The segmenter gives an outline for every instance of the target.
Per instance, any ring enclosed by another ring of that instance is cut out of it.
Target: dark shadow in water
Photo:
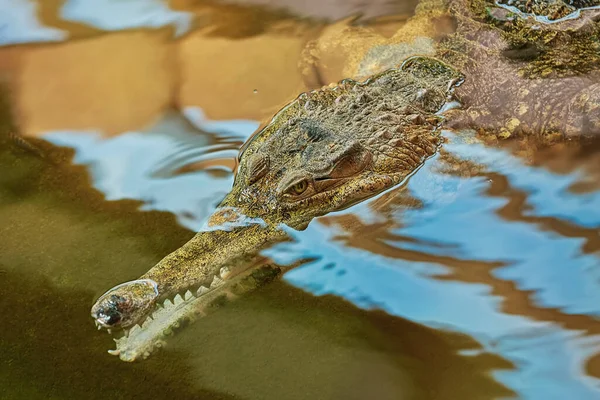
[[[424,399],[479,399],[512,395],[510,391],[494,380],[490,373],[513,367],[500,357],[479,352],[471,356],[461,356],[459,352],[481,349],[478,343],[465,335],[433,330],[387,314],[362,310],[343,300],[332,296],[316,297],[278,281],[194,324],[169,342],[168,349],[141,363],[127,364],[105,353],[113,344],[109,336],[96,331],[89,314],[92,299],[112,284],[137,276],[166,254],[185,242],[193,233],[176,225],[173,215],[157,212],[140,212],[136,201],[106,202],[100,193],[91,188],[85,167],[67,165],[73,152],[51,146],[42,141],[33,141],[46,155],[41,159],[9,146],[0,149],[0,168],[6,172],[0,179],[0,215],[5,229],[0,229],[0,280],[4,289],[0,298],[0,315],[5,316],[0,337],[2,356],[0,364],[0,398],[200,398],[221,399],[234,398],[303,399],[415,398]]]
[[[132,272],[145,270],[155,261],[185,242],[193,233],[176,225],[173,216],[166,213],[137,211],[140,203],[136,201],[105,202],[102,194],[90,188],[86,168],[68,165],[73,151],[53,147],[40,139],[31,141],[43,151],[44,159],[33,156],[5,140],[0,149],[0,215],[3,227],[0,231],[0,281],[3,288],[0,298],[0,314],[6,318],[0,332],[0,398],[125,398],[192,398],[227,399],[231,397],[207,390],[191,389],[182,376],[187,367],[181,362],[158,366],[155,362],[129,366],[104,353],[112,341],[95,330],[89,314],[91,301],[117,276],[130,277]],[[108,243],[135,241],[138,254],[125,254],[131,245],[109,247],[97,239],[102,231],[116,238],[105,237]],[[96,291],[64,289],[84,282]],[[79,226],[64,225],[66,215]],[[61,276],[43,276],[47,270]],[[124,261],[121,265],[114,262],[115,257]],[[122,268],[130,260],[130,270]]]
[[[252,366],[254,362],[264,363],[265,356],[282,371],[294,370],[292,379],[300,380],[306,392],[302,395],[297,393],[284,398],[386,399],[407,398],[430,399],[473,399],[508,396],[512,393],[492,379],[489,373],[495,370],[512,368],[509,363],[496,356],[483,354],[471,357],[461,357],[457,353],[463,350],[475,350],[481,347],[468,336],[437,331],[379,311],[364,311],[337,297],[331,296],[315,297],[278,281],[262,289],[259,294],[251,296],[241,302],[235,303],[197,323],[184,336],[193,337],[207,349],[223,349],[216,339],[219,332],[231,332],[233,328],[242,321],[243,332],[227,339],[239,344],[250,357],[237,360],[244,366]],[[309,392],[314,388],[314,381],[323,382],[317,385],[322,394]]]
[[[176,249],[192,237],[195,233],[178,225],[173,214],[153,211],[145,212],[138,212],[143,201],[133,200],[105,201],[103,193],[91,187],[91,181],[86,166],[69,164],[75,152],[71,149],[57,147],[43,140],[30,138],[27,140],[43,152],[44,158],[36,157],[7,140],[0,143],[0,207],[15,202],[40,201],[51,203],[53,211],[61,210],[78,216],[80,214],[98,221],[117,220],[124,224],[131,234],[143,237],[154,254],[166,254]]]
[[[88,300],[91,294],[81,291],[58,291],[42,279],[12,272],[2,274],[2,285],[6,290],[0,299],[0,313],[4,318],[0,339],[2,354],[0,365],[0,397],[6,399],[55,399],[104,399],[108,398],[141,399],[173,398],[178,399],[229,399],[233,397],[211,391],[194,388],[186,377],[186,360],[171,359],[167,364],[156,358],[144,363],[126,364],[106,354],[107,336],[98,334],[90,320]]]
[[[5,318],[0,341],[3,361],[0,365],[1,398],[104,398],[145,399],[176,398],[221,399],[234,398],[200,388],[203,375],[211,375],[216,368],[237,384],[247,378],[260,388],[276,382],[272,395],[264,398],[278,399],[287,390],[292,390],[285,398],[359,399],[363,398],[392,399],[399,397],[426,399],[485,399],[512,395],[509,391],[493,380],[488,374],[493,370],[510,368],[509,364],[498,357],[484,354],[471,357],[460,357],[456,352],[480,348],[473,340],[463,335],[438,332],[380,312],[365,312],[340,299],[330,296],[316,297],[278,282],[192,326],[173,344],[175,351],[159,353],[144,362],[128,364],[106,354],[107,336],[96,332],[89,319],[88,293],[81,291],[58,291],[42,279],[15,273],[5,273],[2,278],[11,295],[0,298],[0,312]],[[352,357],[342,356],[347,351]]]

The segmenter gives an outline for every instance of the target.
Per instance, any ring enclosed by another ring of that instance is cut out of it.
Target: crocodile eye
[[[308,187],[308,183],[305,179],[293,185],[289,190],[292,194],[299,195],[300,195],[305,192]]]
[[[311,177],[305,177],[294,180],[285,186],[285,189],[279,192],[279,196],[280,196],[289,201],[298,201],[315,194],[314,185]]]

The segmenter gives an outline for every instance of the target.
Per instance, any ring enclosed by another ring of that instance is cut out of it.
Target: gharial
[[[129,361],[148,356],[181,321],[206,312],[214,305],[251,289],[280,275],[283,268],[264,263],[259,250],[288,239],[286,227],[301,230],[315,217],[348,207],[401,183],[439,149],[443,141],[442,128],[457,130],[468,128],[499,136],[578,137],[597,135],[600,131],[600,14],[598,0],[575,0],[567,3],[538,0],[494,3],[488,0],[423,0],[404,28],[428,36],[441,17],[451,17],[455,24],[455,30],[438,38],[433,46],[434,57],[411,54],[396,69],[382,61],[386,51],[366,54],[365,65],[375,65],[381,70],[363,83],[345,79],[337,85],[302,94],[279,112],[267,126],[245,143],[238,157],[239,164],[232,189],[207,222],[206,227],[181,248],[168,255],[139,279],[116,286],[98,299],[91,312],[99,328],[124,329],[126,333],[116,340],[118,349],[109,351]]]

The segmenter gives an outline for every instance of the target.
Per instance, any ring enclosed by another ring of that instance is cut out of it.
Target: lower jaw
[[[183,327],[216,310],[222,306],[271,281],[278,278],[286,271],[292,267],[282,267],[269,264],[257,265],[226,279],[215,279],[209,288],[200,287],[195,296],[189,289],[184,295],[178,294],[172,299],[167,299],[142,323],[122,332],[119,337],[115,337],[116,349],[107,351],[111,354],[118,356],[121,360],[129,362],[147,358],[158,350],[167,345],[167,340]]]

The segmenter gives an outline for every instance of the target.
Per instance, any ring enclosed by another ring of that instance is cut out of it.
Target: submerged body
[[[563,62],[571,47],[586,42],[586,29],[596,32],[595,15],[542,27],[532,33],[530,21],[506,20],[506,15],[482,16],[484,2],[457,1],[447,4],[438,0],[421,2],[414,20],[424,25],[450,11],[457,20],[457,32],[442,39],[436,48],[438,59],[417,56],[408,59],[399,67],[374,75],[363,83],[346,80],[335,86],[303,94],[279,112],[268,125],[245,144],[239,155],[239,164],[233,188],[208,221],[207,226],[186,244],[162,260],[138,280],[117,286],[101,297],[92,308],[92,315],[99,327],[132,329],[117,341],[117,354],[127,361],[147,355],[162,343],[163,336],[183,320],[204,312],[208,305],[252,289],[257,286],[251,273],[262,264],[260,250],[287,239],[286,227],[302,230],[316,217],[348,207],[399,184],[434,154],[441,143],[440,127],[466,128],[473,127],[499,136],[524,135],[582,135],[600,133],[599,75],[593,64]],[[154,313],[155,320],[145,319],[163,302],[167,307]],[[536,50],[524,60],[518,49]],[[461,110],[447,108],[456,98],[462,106]],[[176,304],[166,301],[177,296]]]
[[[448,116],[448,127],[458,128],[465,127],[503,136],[551,136],[576,137],[600,134],[600,41],[600,26],[596,21],[600,19],[600,10],[586,10],[579,18],[544,24],[530,17],[524,19],[491,2],[472,0],[472,2],[454,1],[449,5],[457,20],[457,31],[440,42],[438,50],[439,56],[466,74],[465,83],[457,91],[457,96],[464,109]],[[554,3],[546,3],[549,8]],[[542,13],[547,8],[539,8]]]

